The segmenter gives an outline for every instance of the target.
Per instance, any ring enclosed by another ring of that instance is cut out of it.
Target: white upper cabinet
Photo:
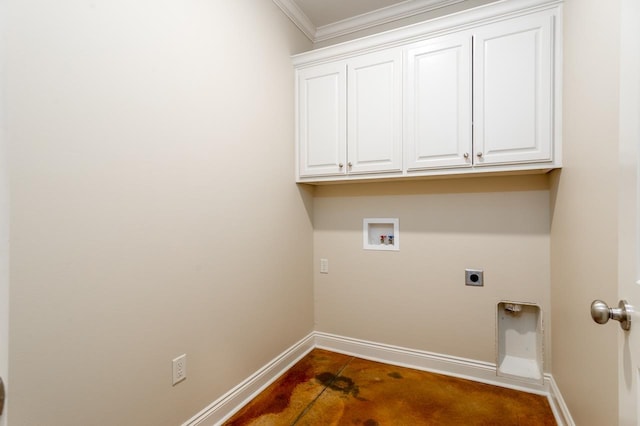
[[[348,101],[347,118],[347,131],[348,173],[375,173],[402,170],[401,146],[402,142],[401,123],[402,78],[401,71],[402,58],[400,49],[359,56],[348,62],[347,97]]]
[[[298,85],[298,135],[299,177],[322,176],[337,176],[350,174],[377,173],[402,170],[401,141],[402,59],[401,50],[397,49],[354,57],[348,60],[325,64],[299,70],[297,75]]]
[[[512,172],[543,173],[561,166],[562,0],[503,0],[444,17],[294,56],[297,89],[297,182],[317,183],[333,181]]]
[[[535,14],[480,27],[474,33],[474,134],[475,162],[479,165],[492,165],[505,163],[552,161],[553,132],[552,125],[553,121],[552,64],[553,59],[552,30],[553,18],[546,14]]]
[[[470,167],[472,163],[472,118],[471,61],[471,34],[464,34],[437,38],[409,46],[406,50],[406,64],[405,105],[404,111],[405,125],[404,135],[406,166],[408,170],[450,167]]]
[[[299,175],[304,176],[340,175],[344,172],[344,165],[346,161],[346,65],[342,63],[329,63],[317,67],[300,70],[298,74],[297,122]]]

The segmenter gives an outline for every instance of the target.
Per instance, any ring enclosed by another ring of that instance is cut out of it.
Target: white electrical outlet
[[[329,273],[329,263],[328,259],[326,259],[322,258],[321,260],[320,258],[320,273],[327,274]]]
[[[186,379],[187,368],[186,361],[186,353],[172,360],[173,380],[173,386],[180,382]]]

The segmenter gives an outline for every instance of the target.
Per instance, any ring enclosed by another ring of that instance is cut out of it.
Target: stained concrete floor
[[[375,362],[319,349],[314,349],[263,392],[227,421],[224,425],[278,426],[282,425],[311,426],[378,426],[395,425],[408,426],[421,425],[440,426],[475,425],[530,426],[557,425],[546,397],[447,376]]]

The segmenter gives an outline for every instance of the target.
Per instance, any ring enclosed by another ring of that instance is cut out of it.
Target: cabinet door
[[[399,49],[368,54],[348,61],[348,144],[348,173],[365,173],[395,171],[400,171],[402,167],[401,154],[401,61],[402,57]]]
[[[333,63],[302,69],[297,71],[297,137],[299,173],[300,177],[309,176],[338,175],[345,173],[346,155],[346,67],[345,63]]]
[[[405,161],[408,170],[450,167],[471,167],[472,139],[471,43],[471,34],[440,37],[409,47],[406,52],[405,121]]]
[[[546,14],[536,14],[484,26],[477,31],[474,38],[474,162],[478,165],[527,162],[548,161],[552,160],[553,132],[552,106],[553,56],[552,42],[553,18]]]

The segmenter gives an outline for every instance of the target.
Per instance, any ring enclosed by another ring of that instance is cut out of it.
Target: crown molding
[[[403,2],[332,23],[317,28],[313,41],[318,42],[327,40],[373,27],[413,16],[450,5],[463,2],[465,0],[405,0]]]
[[[400,3],[349,18],[319,27],[315,26],[307,16],[297,5],[294,0],[272,0],[306,36],[314,43],[327,40],[362,30],[409,17],[454,4],[465,1],[463,0],[406,0]]]
[[[310,41],[315,42],[316,27],[302,10],[297,5],[293,0],[272,0],[287,16],[306,36]]]
[[[294,67],[305,67],[354,56],[375,50],[400,46],[453,32],[471,28],[538,11],[549,11],[557,8],[561,11],[563,0],[500,0],[444,16],[359,38],[347,42],[335,44],[328,46],[293,55],[292,60]],[[562,47],[557,45],[554,49],[559,49]],[[560,56],[555,59],[560,62]],[[560,26],[560,22],[554,25]]]

